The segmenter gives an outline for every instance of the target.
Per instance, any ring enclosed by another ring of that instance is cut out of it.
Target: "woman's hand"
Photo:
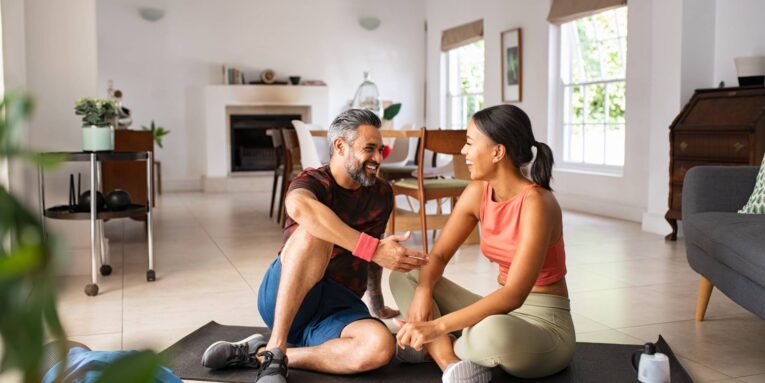
[[[431,319],[432,311],[432,293],[424,289],[417,288],[410,304],[406,319],[406,322],[410,323],[427,321]]]
[[[426,344],[435,340],[446,333],[441,327],[437,319],[432,321],[420,322],[397,322],[402,325],[397,335],[397,345],[403,349],[405,346],[409,346],[419,351]]]

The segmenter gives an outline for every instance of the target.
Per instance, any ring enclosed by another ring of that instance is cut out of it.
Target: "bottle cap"
[[[656,347],[654,343],[645,343],[643,347],[643,352],[644,354],[653,355],[656,353]]]

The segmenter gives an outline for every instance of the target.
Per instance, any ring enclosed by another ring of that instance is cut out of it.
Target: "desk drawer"
[[[700,161],[694,161],[674,160],[671,176],[672,183],[678,185],[678,187],[682,185],[685,175],[692,167],[699,166],[741,166],[741,163],[720,162]]]
[[[673,149],[675,158],[691,159],[697,158],[712,161],[737,161],[748,162],[751,150],[751,135],[747,133],[725,134],[709,134],[675,133],[673,143]]]

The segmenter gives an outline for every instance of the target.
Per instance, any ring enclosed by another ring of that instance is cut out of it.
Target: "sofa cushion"
[[[755,186],[748,202],[737,212],[747,214],[765,214],[765,155],[763,161],[758,173]]]
[[[751,215],[726,212],[705,212],[689,215],[684,221],[684,228],[687,241],[701,248],[721,263],[726,265],[760,285],[765,286],[765,215]]]

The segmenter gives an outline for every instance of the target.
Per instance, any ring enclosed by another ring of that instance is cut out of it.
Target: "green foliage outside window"
[[[626,100],[626,60],[627,6],[576,20],[563,26],[563,42],[567,47],[562,58],[562,75],[565,104],[563,123],[567,126],[564,130],[568,136],[569,145],[564,152],[564,159],[575,162],[602,163],[604,157],[586,157],[595,152],[606,152],[605,164],[615,165],[623,163],[623,155],[615,152],[615,147],[620,147],[619,151],[623,154],[623,143],[625,124]]]

